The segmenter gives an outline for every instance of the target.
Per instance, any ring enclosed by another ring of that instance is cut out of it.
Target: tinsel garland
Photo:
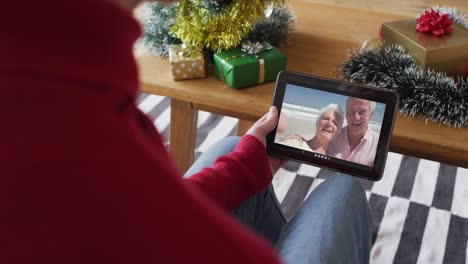
[[[169,46],[173,44],[180,44],[182,41],[169,32],[170,28],[175,22],[175,18],[177,11],[176,5],[164,6],[158,3],[153,3],[148,5],[147,10],[148,14],[143,23],[144,30],[144,34],[141,41],[146,48],[151,52],[159,56],[168,57]]]
[[[412,56],[408,54],[402,46],[395,45],[385,47],[381,52],[366,51],[359,49],[352,52],[349,58],[343,65],[341,71],[343,77],[350,81],[365,84],[372,86],[396,90],[400,95],[400,111],[408,116],[413,117],[418,114],[427,119],[444,125],[458,127],[468,127],[468,78],[461,77],[455,78],[448,76],[444,73],[421,69],[416,63]]]
[[[264,15],[266,5],[278,5],[283,4],[284,0],[236,0],[223,11],[225,12],[217,13],[210,12],[210,10],[202,7],[203,0],[182,0],[178,5],[178,14],[176,18],[177,22],[171,28],[171,32],[178,37],[185,43],[190,46],[209,49],[217,52],[238,46],[245,35],[249,33],[255,25]]]
[[[293,31],[296,18],[292,9],[292,8],[284,6],[273,7],[273,13],[268,17],[258,22],[255,26],[252,32],[249,33],[245,38],[253,42],[267,42],[275,46],[279,47],[287,43],[289,33]]]
[[[156,3],[151,3],[146,8],[147,17],[143,20],[144,34],[142,42],[148,50],[158,56],[167,57],[170,44],[178,44],[182,41],[169,32],[170,28],[174,23],[177,12],[177,5],[166,6]],[[275,6],[271,15],[257,22],[253,30],[246,36],[244,36],[244,40],[249,40],[253,42],[260,41],[266,41],[275,46],[282,46],[286,44],[290,33],[293,29],[295,21],[295,16],[293,10],[286,6]]]
[[[232,4],[233,0],[201,0],[200,3],[201,7],[206,9],[214,13],[224,12],[229,5]]]

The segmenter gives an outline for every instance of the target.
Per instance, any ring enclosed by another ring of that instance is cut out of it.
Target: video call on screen
[[[375,159],[385,108],[385,104],[358,98],[287,84],[276,135],[275,143],[314,153],[314,156],[330,160],[334,158],[356,163],[372,167]]]

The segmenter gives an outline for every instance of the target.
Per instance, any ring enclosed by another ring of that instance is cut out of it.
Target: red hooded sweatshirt
[[[246,229],[229,215],[230,210],[252,195],[265,188],[271,180],[265,149],[259,141],[251,136],[244,136],[234,152],[218,159],[212,168],[206,168],[190,179],[183,179],[164,147],[160,136],[152,123],[136,106],[135,100],[138,88],[138,71],[132,51],[133,45],[142,32],[130,13],[104,1],[83,0],[75,1],[53,0],[17,1],[3,1],[0,11],[0,264],[29,263],[100,263],[278,263],[278,258],[270,245]]]

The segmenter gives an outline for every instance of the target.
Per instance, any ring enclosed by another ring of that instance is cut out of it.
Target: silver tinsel
[[[140,41],[146,49],[157,56],[168,57],[169,46],[173,44],[178,44],[182,43],[180,39],[170,33],[170,28],[175,22],[175,17],[177,10],[176,5],[164,6],[158,3],[150,3],[145,10],[145,19],[143,19],[144,31],[144,35]]]
[[[267,42],[277,47],[279,47],[287,45],[290,33],[294,30],[294,26],[296,19],[296,17],[292,8],[288,6],[278,6],[273,8],[271,15],[260,21],[256,24],[252,32],[251,32],[244,38],[253,42]]]

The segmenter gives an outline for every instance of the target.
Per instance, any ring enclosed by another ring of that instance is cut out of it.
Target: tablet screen
[[[309,152],[315,157],[326,160],[338,162],[343,161],[370,167],[374,166],[386,105],[382,103],[325,91],[291,84],[286,84],[279,122],[274,141],[276,143]]]

